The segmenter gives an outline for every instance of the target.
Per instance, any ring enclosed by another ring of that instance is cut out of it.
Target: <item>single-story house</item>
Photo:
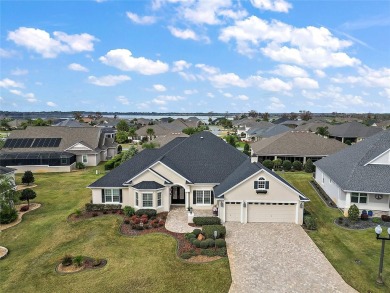
[[[4,148],[0,150],[0,166],[15,168],[17,173],[21,173],[27,170],[35,172],[69,172],[75,168],[76,162],[81,162],[87,166],[96,166],[101,161],[109,160],[117,154],[117,145],[113,131],[107,132],[95,127],[73,127],[59,126],[55,127],[47,126],[30,126],[23,130],[13,130],[5,142]]]
[[[360,141],[377,133],[382,131],[382,129],[378,127],[371,126],[367,126],[361,123],[355,121],[351,122],[337,125],[333,125],[328,129],[329,133],[329,138],[334,138],[344,143],[348,141],[355,143]]]
[[[251,143],[252,155],[252,161],[258,162],[262,162],[265,160],[273,160],[278,159],[294,161],[299,161],[304,164],[309,158],[314,162],[322,158],[348,147],[348,146],[334,139],[329,139],[307,131],[290,131],[278,135],[263,139],[252,144]]]
[[[218,215],[223,221],[250,222],[287,222],[302,224],[304,203],[309,201],[305,196],[275,173],[258,163],[251,163],[248,157],[221,139],[209,132],[204,131],[188,137],[180,137],[173,140],[159,149],[145,149],[87,187],[92,190],[92,203],[97,204],[120,204],[124,206],[131,206],[137,209],[155,209],[159,212],[168,211],[175,205],[192,208],[195,214],[199,210],[211,210],[214,206],[218,207]]]
[[[281,134],[287,132],[291,131],[291,128],[288,127],[283,125],[276,125],[272,124],[272,125],[260,127],[252,127],[248,130],[246,132],[246,136],[245,140],[250,141],[257,141],[266,138]]]
[[[356,204],[360,210],[370,210],[378,215],[383,214],[390,215],[390,131],[388,130],[372,136],[359,143],[352,146],[321,160],[315,162],[316,169],[315,176],[315,180],[337,205],[347,213],[351,204]]]

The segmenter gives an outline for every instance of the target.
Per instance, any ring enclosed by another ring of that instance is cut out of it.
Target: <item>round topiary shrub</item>
[[[272,161],[270,160],[265,160],[262,162],[263,166],[264,166],[269,169],[272,169],[274,165]]]
[[[286,160],[284,161],[283,162],[283,169],[286,171],[290,171],[292,166],[292,165],[291,161],[287,160]]]
[[[294,169],[294,170],[299,171],[301,171],[303,168],[303,166],[301,162],[299,161],[294,161],[292,165]]]
[[[219,248],[226,247],[226,241],[223,239],[216,239],[215,241],[215,245]]]
[[[192,233],[197,237],[198,237],[198,236],[201,232],[201,230],[199,229],[194,229]]]
[[[197,240],[194,240],[192,244],[196,246],[198,248],[200,248],[201,241],[200,241],[196,239]]]
[[[194,244],[194,241],[198,240],[196,239],[198,238],[190,238],[189,240],[191,244]]]
[[[209,247],[209,243],[208,240],[204,240],[200,242],[200,248],[201,248],[205,249]]]
[[[215,245],[215,240],[210,238],[208,240],[207,238],[208,244],[209,247],[214,247]]]
[[[70,255],[66,255],[62,258],[61,262],[63,266],[70,266],[73,262],[73,257]]]

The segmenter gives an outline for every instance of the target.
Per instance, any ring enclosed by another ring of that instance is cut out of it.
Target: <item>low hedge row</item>
[[[88,203],[84,205],[86,206],[85,207],[86,211],[90,212],[93,211],[99,211],[116,210],[121,210],[122,208],[123,207],[119,204],[96,204]]]
[[[155,217],[157,215],[157,211],[154,209],[140,209],[135,212],[135,215],[140,216],[144,215],[145,214],[147,215],[150,220],[151,217]]]
[[[220,225],[221,223],[221,222],[220,218],[216,217],[194,217],[193,220],[194,224],[198,226],[209,225]]]
[[[311,216],[308,215],[303,217],[305,218],[303,219],[304,223],[305,224],[307,229],[310,230],[316,230],[317,228],[316,222],[314,218]]]
[[[223,238],[226,234],[226,227],[222,225],[206,225],[202,226],[202,234],[204,234],[206,238],[214,238],[214,231],[217,231],[217,237],[215,238]]]

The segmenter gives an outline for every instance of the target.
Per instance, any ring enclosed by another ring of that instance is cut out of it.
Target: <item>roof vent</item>
[[[203,139],[203,136],[201,136],[200,139]]]

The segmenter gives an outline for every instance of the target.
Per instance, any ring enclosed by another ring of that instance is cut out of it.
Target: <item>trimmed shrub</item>
[[[197,237],[201,232],[201,230],[199,229],[194,229],[192,233]]]
[[[308,159],[306,162],[304,169],[305,169],[305,172],[309,173],[313,173],[315,171],[315,167],[311,159]]]
[[[307,229],[310,230],[316,230],[317,228],[316,222],[314,218],[311,216],[304,216],[304,224],[305,224]]]
[[[201,255],[205,255],[209,257],[215,256],[216,255],[216,251],[208,249],[202,249],[201,251]]]
[[[191,240],[189,239],[196,238],[196,235],[192,233],[188,233],[187,235],[186,233],[186,239]]]
[[[74,256],[73,263],[78,267],[82,266],[84,260],[83,256],[79,255],[75,257]]]
[[[221,223],[221,222],[220,218],[216,217],[194,217],[193,220],[194,224],[198,226],[209,225],[220,225]]]
[[[200,248],[201,248],[205,249],[209,247],[209,243],[208,240],[204,240],[200,242]]]
[[[196,239],[198,238],[189,238],[190,243],[193,244],[194,244],[195,241],[200,241]]]
[[[191,253],[185,252],[187,253],[183,253],[181,256],[181,258],[186,259],[188,259],[192,257],[193,256],[192,253]]]
[[[358,207],[354,204],[352,205],[351,206],[348,211],[348,216],[350,220],[350,221],[355,222],[357,222],[359,218],[359,211]]]
[[[223,238],[226,234],[226,227],[222,225],[206,225],[202,226],[202,231],[206,238],[209,238],[214,239],[214,231],[217,231],[217,237],[215,238]]]
[[[117,210],[119,210],[123,207],[119,204],[96,204],[88,203],[84,205],[86,206],[85,207],[86,211],[90,212],[93,211],[100,211],[109,210],[113,210],[115,214],[116,209]]]
[[[372,222],[375,223],[379,224],[380,222],[381,224],[381,219],[378,217],[374,217],[373,219],[372,217]]]
[[[144,215],[144,214],[148,216],[149,218],[154,217],[157,215],[157,211],[154,209],[140,209],[135,212],[135,215],[140,216]]]
[[[208,246],[210,247],[214,247],[215,245],[215,240],[211,238],[210,238],[206,240],[208,242]]]
[[[129,217],[133,216],[135,213],[135,209],[133,207],[129,206],[125,206],[123,209],[124,214]]]
[[[196,239],[197,240],[195,240],[191,243],[196,246],[198,248],[200,248],[201,241],[200,241]]]
[[[216,255],[223,257],[227,256],[227,251],[226,247],[223,247],[216,250]]]
[[[85,169],[85,167],[84,163],[80,162],[77,162],[76,164],[76,168],[79,169]]]
[[[338,223],[341,224],[343,223],[344,219],[343,217],[339,217],[338,219]]]
[[[215,246],[219,248],[226,247],[226,241],[223,239],[216,239],[215,242]]]
[[[9,204],[3,203],[2,203],[0,207],[0,224],[7,224],[12,222],[16,220],[18,216],[17,214],[17,210]]]
[[[292,164],[293,167],[295,169],[293,170],[300,171],[303,169],[303,166],[301,162],[299,161],[294,161]]]
[[[262,162],[262,166],[263,164],[266,168],[271,169],[272,169],[274,165],[272,161],[270,160],[265,160]]]
[[[25,205],[20,208],[20,212],[25,212],[29,210],[29,206],[27,205]]]
[[[64,266],[69,266],[73,263],[73,259],[71,255],[66,255],[62,258],[61,263]]]
[[[275,170],[280,170],[280,168],[282,165],[282,160],[280,159],[276,159],[271,162],[273,162],[273,166]]]
[[[290,171],[292,166],[292,164],[289,160],[285,160],[284,162],[283,160],[283,170],[288,171]]]
[[[30,183],[34,183],[35,180],[32,172],[30,171],[25,171],[23,176],[22,179],[22,183],[25,184],[30,185]]]

